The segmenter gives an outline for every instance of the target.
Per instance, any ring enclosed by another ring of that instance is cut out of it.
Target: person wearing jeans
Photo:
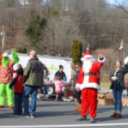
[[[114,109],[116,113],[118,109],[119,109],[119,113],[123,112],[122,111],[122,91],[119,91],[115,89],[113,89],[113,93],[114,101]],[[119,107],[119,108],[118,108],[118,107]]]
[[[122,93],[125,88],[124,80],[124,76],[128,71],[128,66],[127,61],[126,61],[124,66],[122,68],[121,66],[121,62],[118,60],[117,59],[115,66],[115,68],[114,73],[113,71],[110,77],[110,78],[112,82],[111,87],[109,88],[111,88],[113,92],[114,104],[114,112],[111,116],[111,117],[120,118],[122,117],[121,112],[122,114]]]
[[[24,71],[24,91],[23,95],[24,109],[24,113],[25,115],[31,117],[29,118],[33,118],[35,117],[36,105],[36,101],[38,89],[39,88],[43,86],[43,76],[42,78],[44,70],[46,67],[38,60],[36,51],[35,50],[31,50],[29,54],[29,57],[30,59]],[[30,110],[29,108],[29,95],[31,95],[31,101]]]
[[[37,98],[36,100],[38,89],[38,87],[34,86],[36,87],[31,87],[26,85],[24,88],[24,96],[23,94],[24,100],[24,112],[26,115],[30,115],[29,114],[34,116],[36,109],[36,104]],[[30,107],[31,105],[30,109],[30,113],[29,110],[29,96],[31,93],[31,104]]]

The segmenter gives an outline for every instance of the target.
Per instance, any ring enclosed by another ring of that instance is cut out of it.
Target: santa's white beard
[[[83,69],[85,73],[89,73],[90,70],[94,61],[92,60],[85,60],[83,64]]]

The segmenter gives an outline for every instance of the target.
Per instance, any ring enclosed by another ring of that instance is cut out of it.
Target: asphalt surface
[[[10,127],[14,128],[14,127],[18,128],[23,127],[32,127],[36,128],[41,127],[47,127],[51,128],[56,127],[56,128],[71,127],[78,128],[85,127],[92,127],[113,128],[118,128],[122,127],[124,128],[128,128],[128,106],[125,106],[122,113],[123,117],[120,119],[110,118],[110,116],[113,112],[113,106],[98,106],[97,122],[94,124],[90,124],[90,120],[82,122],[77,121],[80,117],[79,113],[77,113],[73,112],[73,108],[75,107],[75,102],[63,102],[45,101],[38,101],[37,103],[37,107],[36,118],[33,119],[27,118],[23,116],[17,116],[13,115],[12,110],[11,111],[8,107],[0,109],[0,128],[5,128]],[[88,119],[90,119],[90,116],[88,116]]]

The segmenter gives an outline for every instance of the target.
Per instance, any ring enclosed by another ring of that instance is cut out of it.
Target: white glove
[[[124,64],[128,64],[128,55],[124,60]]]
[[[114,81],[118,80],[117,79],[117,78],[118,77],[114,76],[110,78]]]

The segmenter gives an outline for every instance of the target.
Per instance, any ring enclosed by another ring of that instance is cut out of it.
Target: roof
[[[38,57],[46,58],[51,59],[58,59],[63,60],[72,61],[72,58],[68,57],[64,57],[56,56],[44,55],[38,55]],[[23,56],[29,56],[26,54],[18,53],[18,55]]]

